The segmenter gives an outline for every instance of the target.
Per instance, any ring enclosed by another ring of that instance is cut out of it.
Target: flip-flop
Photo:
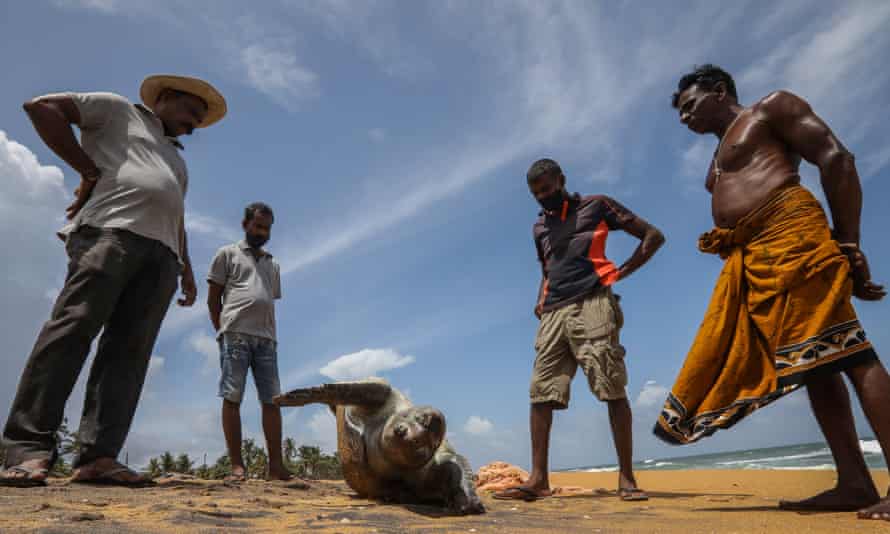
[[[45,468],[29,468],[22,465],[7,468],[4,472],[12,472],[21,473],[27,476],[22,477],[4,477],[0,476],[0,486],[5,487],[14,487],[23,488],[44,486],[48,485],[45,479],[36,479],[31,476],[35,474],[48,474],[49,470]]]
[[[239,475],[231,474],[224,477],[223,481],[226,483],[239,483],[246,482],[247,479],[245,474]]]
[[[127,472],[137,474],[132,470],[124,466],[120,466],[100,473],[97,477],[82,479],[71,479],[72,483],[89,485],[106,486],[116,486],[134,488],[156,487],[156,483],[152,480],[143,478],[136,480],[128,480],[115,478],[115,475]]]
[[[618,490],[618,495],[622,501],[647,501],[649,498],[645,491],[641,489],[637,488],[623,488]]]
[[[494,499],[505,500],[521,500],[527,502],[531,502],[552,496],[549,492],[545,493],[540,493],[530,488],[519,486],[508,488],[500,492],[497,492],[491,495]]]

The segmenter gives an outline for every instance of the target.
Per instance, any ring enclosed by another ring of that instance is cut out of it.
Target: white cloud
[[[397,199],[369,199],[367,205],[376,206],[384,201],[391,207],[386,210],[372,209],[354,214],[354,221],[321,221],[323,239],[286,242],[279,255],[284,273],[290,273],[328,259],[422,212],[436,203],[459,194],[519,158],[533,159],[543,153],[558,151],[561,159],[583,158],[590,163],[576,174],[611,183],[621,181],[615,147],[620,146],[630,110],[675,76],[675,58],[702,48],[704,40],[681,25],[667,38],[662,32],[663,20],[645,20],[651,28],[640,28],[639,49],[621,55],[613,50],[615,43],[625,42],[622,26],[604,16],[596,4],[561,3],[544,5],[537,3],[484,5],[482,16],[470,17],[455,3],[434,13],[443,31],[477,61],[484,61],[491,78],[478,82],[480,90],[493,95],[485,115],[477,122],[466,125],[466,133],[449,145],[426,155],[397,177],[387,168],[385,182],[403,185],[404,194]],[[739,15],[739,10],[704,8],[702,16],[712,16],[717,27],[711,39],[716,39],[729,24],[727,17]],[[528,40],[527,35],[559,35],[560,39]],[[633,83],[627,84],[623,72],[639,72]],[[368,183],[382,183],[385,178],[369,176]],[[662,41],[669,37],[675,46],[665,47]]]
[[[0,130],[0,171],[4,177],[2,188],[0,192],[0,209],[4,215],[10,210],[19,205],[23,210],[31,206],[22,206],[22,202],[37,204],[45,200],[50,200],[58,206],[67,196],[63,186],[63,174],[61,169],[55,166],[41,165],[32,151],[23,145],[13,140],[9,139],[5,131]],[[61,216],[61,212],[55,214],[54,220]]]
[[[645,383],[638,396],[635,402],[636,405],[643,407],[650,407],[661,406],[667,398],[669,391],[669,389],[656,383],[654,380],[650,380]]]
[[[207,334],[203,331],[195,331],[187,338],[187,343],[190,348],[199,354],[203,356],[202,373],[206,376],[211,375],[217,372],[219,368],[219,346],[217,340]]]
[[[382,372],[407,366],[415,361],[415,357],[402,355],[392,349],[364,349],[357,352],[341,356],[322,367],[318,372],[327,377],[338,381],[354,380],[376,375]]]
[[[165,362],[165,358],[161,356],[155,355],[150,356],[149,366],[147,372],[147,376],[146,380],[149,380],[161,372],[164,366]]]
[[[267,43],[252,43],[241,49],[239,57],[241,67],[245,73],[247,83],[268,96],[287,109],[296,111],[304,101],[318,97],[320,92],[318,75],[300,64],[295,54],[285,46],[277,47]]]
[[[463,430],[467,433],[474,436],[480,436],[489,434],[493,431],[494,427],[493,423],[489,420],[481,416],[471,415],[464,425]]]
[[[404,42],[403,29],[397,22],[405,15],[406,7],[398,3],[374,2],[354,2],[346,0],[329,0],[310,2],[295,0],[286,0],[294,10],[294,15],[299,18],[312,20],[313,25],[320,24],[330,36],[352,45],[363,56],[368,58],[383,72],[389,76],[404,80],[415,80],[436,72],[433,61],[422,52],[423,42]]]
[[[227,224],[215,217],[203,214],[191,210],[186,213],[186,229],[189,234],[190,243],[193,242],[193,233],[220,241],[219,246],[228,243],[240,240],[243,237],[241,232],[231,224]]]
[[[806,98],[813,106],[816,113],[825,118],[835,131],[840,131],[847,144],[863,142],[879,126],[876,116],[861,113],[861,103],[883,93],[890,76],[890,71],[874,68],[875,52],[890,44],[890,35],[884,30],[890,22],[890,3],[847,3],[840,9],[836,9],[827,17],[815,17],[773,48],[772,52],[754,63],[738,77],[747,93],[754,99],[760,98],[769,92],[781,88],[789,89]]]
[[[0,376],[0,413],[7,413],[9,403],[13,397],[19,373],[32,347],[41,324],[48,319],[52,303],[58,293],[48,294],[49,288],[58,288],[63,280],[67,260],[63,245],[54,234],[63,222],[64,209],[71,200],[64,187],[62,171],[59,167],[41,164],[29,148],[9,138],[5,131],[0,131],[0,228],[6,229],[0,235],[0,248],[11,252],[4,255],[3,267],[4,289],[2,293],[5,313],[0,324],[0,334],[7,344],[0,357],[0,365],[10,371]]]
[[[120,6],[119,0],[55,0],[55,4],[61,7],[77,8],[81,8],[99,11],[105,13],[112,13],[118,10]]]
[[[325,451],[333,451],[337,449],[337,439],[336,420],[332,412],[327,408],[321,408],[316,411],[310,419],[307,425],[310,431],[310,443],[315,444]]]

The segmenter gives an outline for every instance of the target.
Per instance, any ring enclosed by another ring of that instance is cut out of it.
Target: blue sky
[[[387,378],[419,403],[436,405],[447,413],[450,438],[475,466],[498,459],[528,466],[527,397],[536,322],[532,310],[540,274],[530,234],[537,208],[526,188],[524,173],[531,161],[548,155],[563,163],[571,191],[610,194],[663,230],[668,241],[651,263],[618,286],[627,321],[622,340],[627,349],[637,460],[822,439],[801,392],[694,446],[676,448],[658,443],[649,430],[695,334],[720,268],[720,259],[696,252],[696,238],[712,225],[702,178],[717,139],[697,137],[680,125],[669,103],[678,78],[697,63],[716,62],[735,75],[742,103],[750,103],[776,89],[789,89],[809,100],[857,157],[865,194],[862,224],[863,244],[877,282],[890,282],[890,251],[882,231],[890,222],[883,200],[890,194],[890,128],[882,112],[890,105],[890,73],[884,66],[890,46],[890,6],[883,2],[681,3],[645,6],[629,2],[297,2],[62,0],[5,3],[0,21],[0,42],[9,59],[0,93],[0,243],[7,249],[3,298],[0,411],[6,415],[22,366],[63,280],[66,258],[54,234],[76,183],[76,175],[42,144],[19,105],[32,96],[57,91],[113,91],[135,100],[143,76],[163,72],[204,76],[227,96],[230,114],[218,125],[183,139],[191,178],[186,215],[195,271],[202,281],[215,249],[239,237],[242,207],[255,199],[269,202],[277,213],[269,248],[283,265],[283,298],[278,307],[280,367],[284,389],[374,372]],[[198,305],[189,310],[171,309],[156,346],[149,379],[126,447],[132,464],[168,449],[213,459],[224,450],[216,389],[219,368],[201,282]],[[614,456],[605,407],[594,400],[580,375],[574,383],[572,407],[555,418],[551,458],[555,468],[613,462]],[[286,410],[285,434],[333,449],[333,419],[320,407]],[[890,303],[856,303],[861,319],[880,352],[890,350]],[[242,408],[247,436],[261,437],[255,393],[250,392]],[[606,253],[619,264],[631,253],[636,241],[615,234]],[[68,404],[69,418],[77,421],[83,396],[82,380]],[[804,183],[818,189],[817,169],[803,168]],[[858,430],[871,434],[859,411]]]

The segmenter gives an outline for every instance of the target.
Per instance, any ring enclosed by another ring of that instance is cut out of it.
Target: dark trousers
[[[83,367],[93,341],[104,327],[88,380],[79,434],[80,448],[74,465],[83,465],[101,457],[117,458],[128,433],[143,386],[155,340],[178,283],[179,266],[175,255],[160,242],[122,230],[82,227],[68,238],[66,249],[70,259],[65,284],[24,368],[3,434],[4,444],[7,448],[6,465],[11,466],[32,459],[56,460],[56,433],[63,419],[65,405]]]

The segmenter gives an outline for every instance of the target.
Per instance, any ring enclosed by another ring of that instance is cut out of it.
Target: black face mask
[[[565,199],[563,190],[561,189],[555,191],[550,195],[542,199],[538,200],[539,204],[547,211],[555,212],[561,209]]]
[[[255,249],[259,249],[268,241],[267,237],[245,233],[245,240],[250,247]]]

